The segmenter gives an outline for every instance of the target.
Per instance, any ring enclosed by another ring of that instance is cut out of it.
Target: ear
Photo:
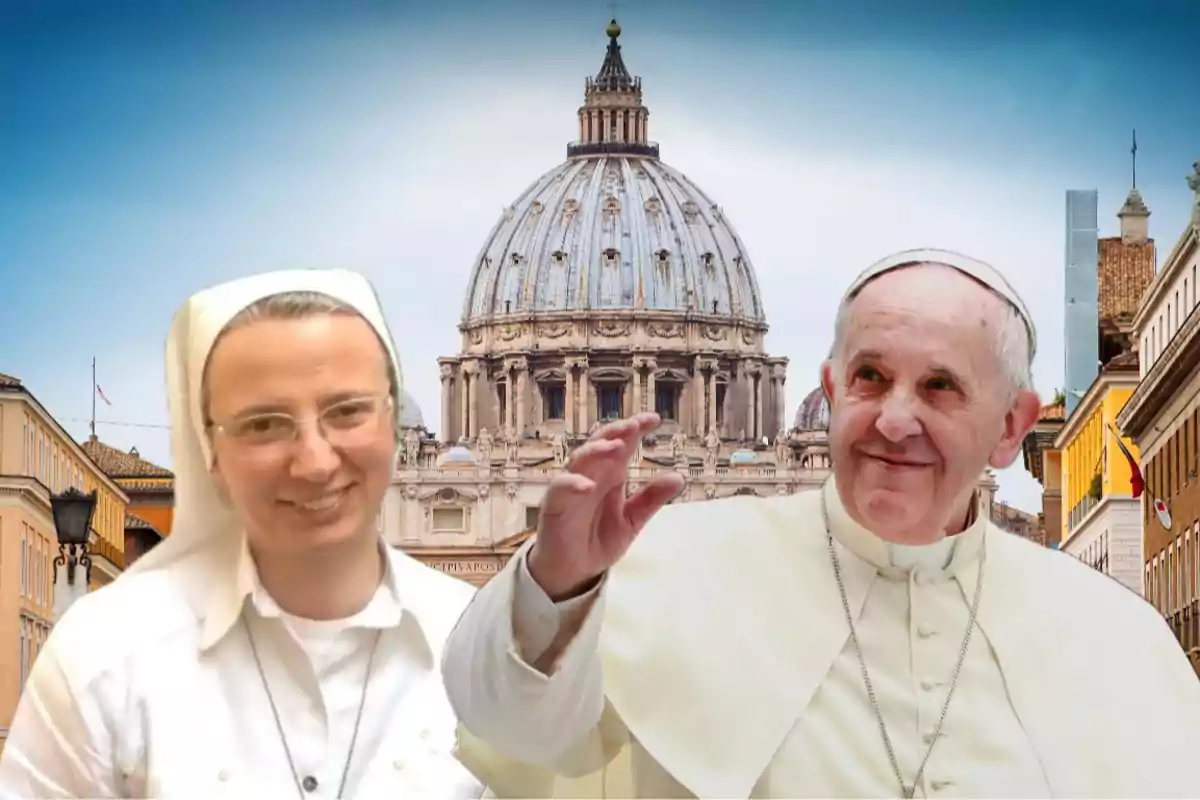
[[[836,387],[833,377],[833,367],[832,360],[828,359],[822,363],[820,370],[820,384],[831,409],[833,408],[836,396]]]
[[[1003,436],[989,457],[989,465],[996,469],[1004,469],[1011,465],[1015,459],[1026,436],[1039,419],[1042,402],[1036,392],[1029,390],[1020,390],[1005,417]]]

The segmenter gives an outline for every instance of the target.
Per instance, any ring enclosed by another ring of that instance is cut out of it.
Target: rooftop
[[[1155,241],[1151,239],[1138,243],[1126,243],[1118,236],[1099,239],[1098,266],[1098,307],[1100,319],[1114,319],[1125,316],[1131,319],[1137,312],[1143,295],[1154,279],[1156,262]]]
[[[136,448],[126,452],[103,443],[97,437],[93,436],[81,444],[85,452],[105,474],[114,479],[125,478],[173,478],[173,472],[141,458]]]

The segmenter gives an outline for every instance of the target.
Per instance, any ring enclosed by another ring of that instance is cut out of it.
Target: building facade
[[[1115,426],[1117,415],[1137,386],[1138,372],[1136,353],[1129,353],[1108,362],[1062,427],[1052,447],[1060,453],[1061,521],[1059,548],[1119,581],[1138,594],[1143,594],[1141,503],[1132,494],[1132,467],[1120,448]],[[1137,449],[1130,441],[1121,440],[1136,459]]]
[[[1091,330],[1067,328],[1067,341],[1080,336],[1088,340],[1087,347],[1074,346],[1075,352],[1095,353],[1090,382],[1082,391],[1076,386],[1085,375],[1081,364],[1068,362],[1077,383],[1068,383],[1065,395],[1067,415],[1052,447],[1060,454],[1060,548],[1143,595],[1144,591],[1140,499],[1133,496],[1133,471],[1138,452],[1136,445],[1121,433],[1115,418],[1138,385],[1140,370],[1133,323],[1143,296],[1155,277],[1156,249],[1148,227],[1150,212],[1134,187],[1117,213],[1120,235],[1093,239],[1095,269]],[[1080,247],[1081,232],[1073,227],[1068,231],[1068,242]],[[1085,316],[1083,308],[1076,308],[1077,321]],[[1075,257],[1082,263],[1088,261],[1078,252]]]
[[[1041,514],[1034,514],[1030,513],[1001,501],[991,503],[990,519],[993,524],[1004,530],[1035,542],[1044,546],[1045,536]]]
[[[174,484],[172,472],[140,457],[136,448],[126,452],[105,444],[93,435],[81,445],[92,461],[128,495],[129,501],[124,522],[124,533],[126,568],[159,543],[170,533],[174,506]]]
[[[788,493],[820,484],[827,471],[827,404],[818,390],[807,397],[789,431],[784,403],[788,360],[765,351],[767,320],[749,253],[724,211],[685,175],[659,159],[659,146],[649,139],[649,112],[643,102],[641,81],[626,70],[618,40],[621,28],[613,21],[600,73],[586,81],[583,106],[577,110],[579,140],[568,145],[566,161],[535,180],[503,213],[483,245],[466,285],[458,354],[440,359],[442,388],[438,442],[427,436],[422,422],[411,419],[396,479],[380,522],[389,539],[426,562],[478,584],[493,575],[535,527],[540,501],[550,479],[563,470],[571,452],[605,421],[652,409],[664,419],[660,431],[643,441],[629,472],[632,489],[662,470],[679,471],[688,483],[680,502],[748,493],[763,495]]]
[[[1042,509],[1038,516],[1042,535],[1039,544],[1056,549],[1060,546],[1063,526],[1062,507],[1061,454],[1054,445],[1065,422],[1065,399],[1060,392],[1051,403],[1042,407],[1037,422],[1022,442],[1023,467],[1042,485]]]
[[[89,554],[93,561],[90,590],[109,583],[119,575],[124,565],[124,519],[129,497],[97,467],[81,446],[60,426],[19,379],[0,374],[0,734],[4,737],[26,678],[62,606],[62,593],[66,591],[64,569],[54,569],[54,559],[59,556],[58,540],[52,516],[50,497],[73,487],[86,493],[96,490],[98,497],[93,519]]]
[[[1200,673],[1200,482],[1197,476],[1200,450],[1200,319],[1197,276],[1200,260],[1200,161],[1187,181],[1193,194],[1191,219],[1152,283],[1132,325],[1141,352],[1140,383],[1117,419],[1119,427],[1139,446],[1147,488],[1140,514],[1144,531],[1144,579],[1147,596],[1167,619]]]
[[[1065,387],[1043,411],[1023,444],[1025,468],[1042,483],[1046,544],[1063,550],[1139,593],[1144,593],[1140,500],[1134,497],[1132,458],[1136,464],[1137,448],[1116,426],[1117,415],[1138,384],[1140,372],[1133,325],[1142,296],[1154,278],[1156,254],[1148,226],[1149,211],[1137,190],[1131,189],[1118,213],[1119,235],[1099,238],[1095,216],[1096,192],[1067,192],[1067,252],[1065,291],[1069,323],[1065,331]]]

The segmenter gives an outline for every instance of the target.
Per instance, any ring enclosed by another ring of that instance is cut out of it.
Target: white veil
[[[320,292],[350,306],[370,323],[387,349],[393,364],[396,382],[393,404],[398,422],[406,411],[400,363],[377,296],[369,281],[357,273],[341,270],[289,270],[261,274],[228,282],[196,293],[182,307],[173,320],[166,346],[166,377],[169,406],[174,474],[174,513],[171,531],[167,539],[137,561],[129,573],[162,569],[190,555],[207,542],[238,534],[241,528],[232,510],[221,500],[210,473],[211,455],[201,413],[200,390],[204,368],[218,334],[237,314],[256,301],[284,292]]]

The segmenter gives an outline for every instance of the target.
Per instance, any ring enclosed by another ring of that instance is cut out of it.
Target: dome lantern
[[[618,40],[622,29],[614,17],[606,29],[609,41],[604,60],[596,76],[585,81],[585,104],[578,110],[579,128],[579,140],[568,145],[568,158],[602,155],[619,155],[659,158],[659,146],[648,140],[648,109],[643,105],[641,79],[630,74],[623,60]]]

